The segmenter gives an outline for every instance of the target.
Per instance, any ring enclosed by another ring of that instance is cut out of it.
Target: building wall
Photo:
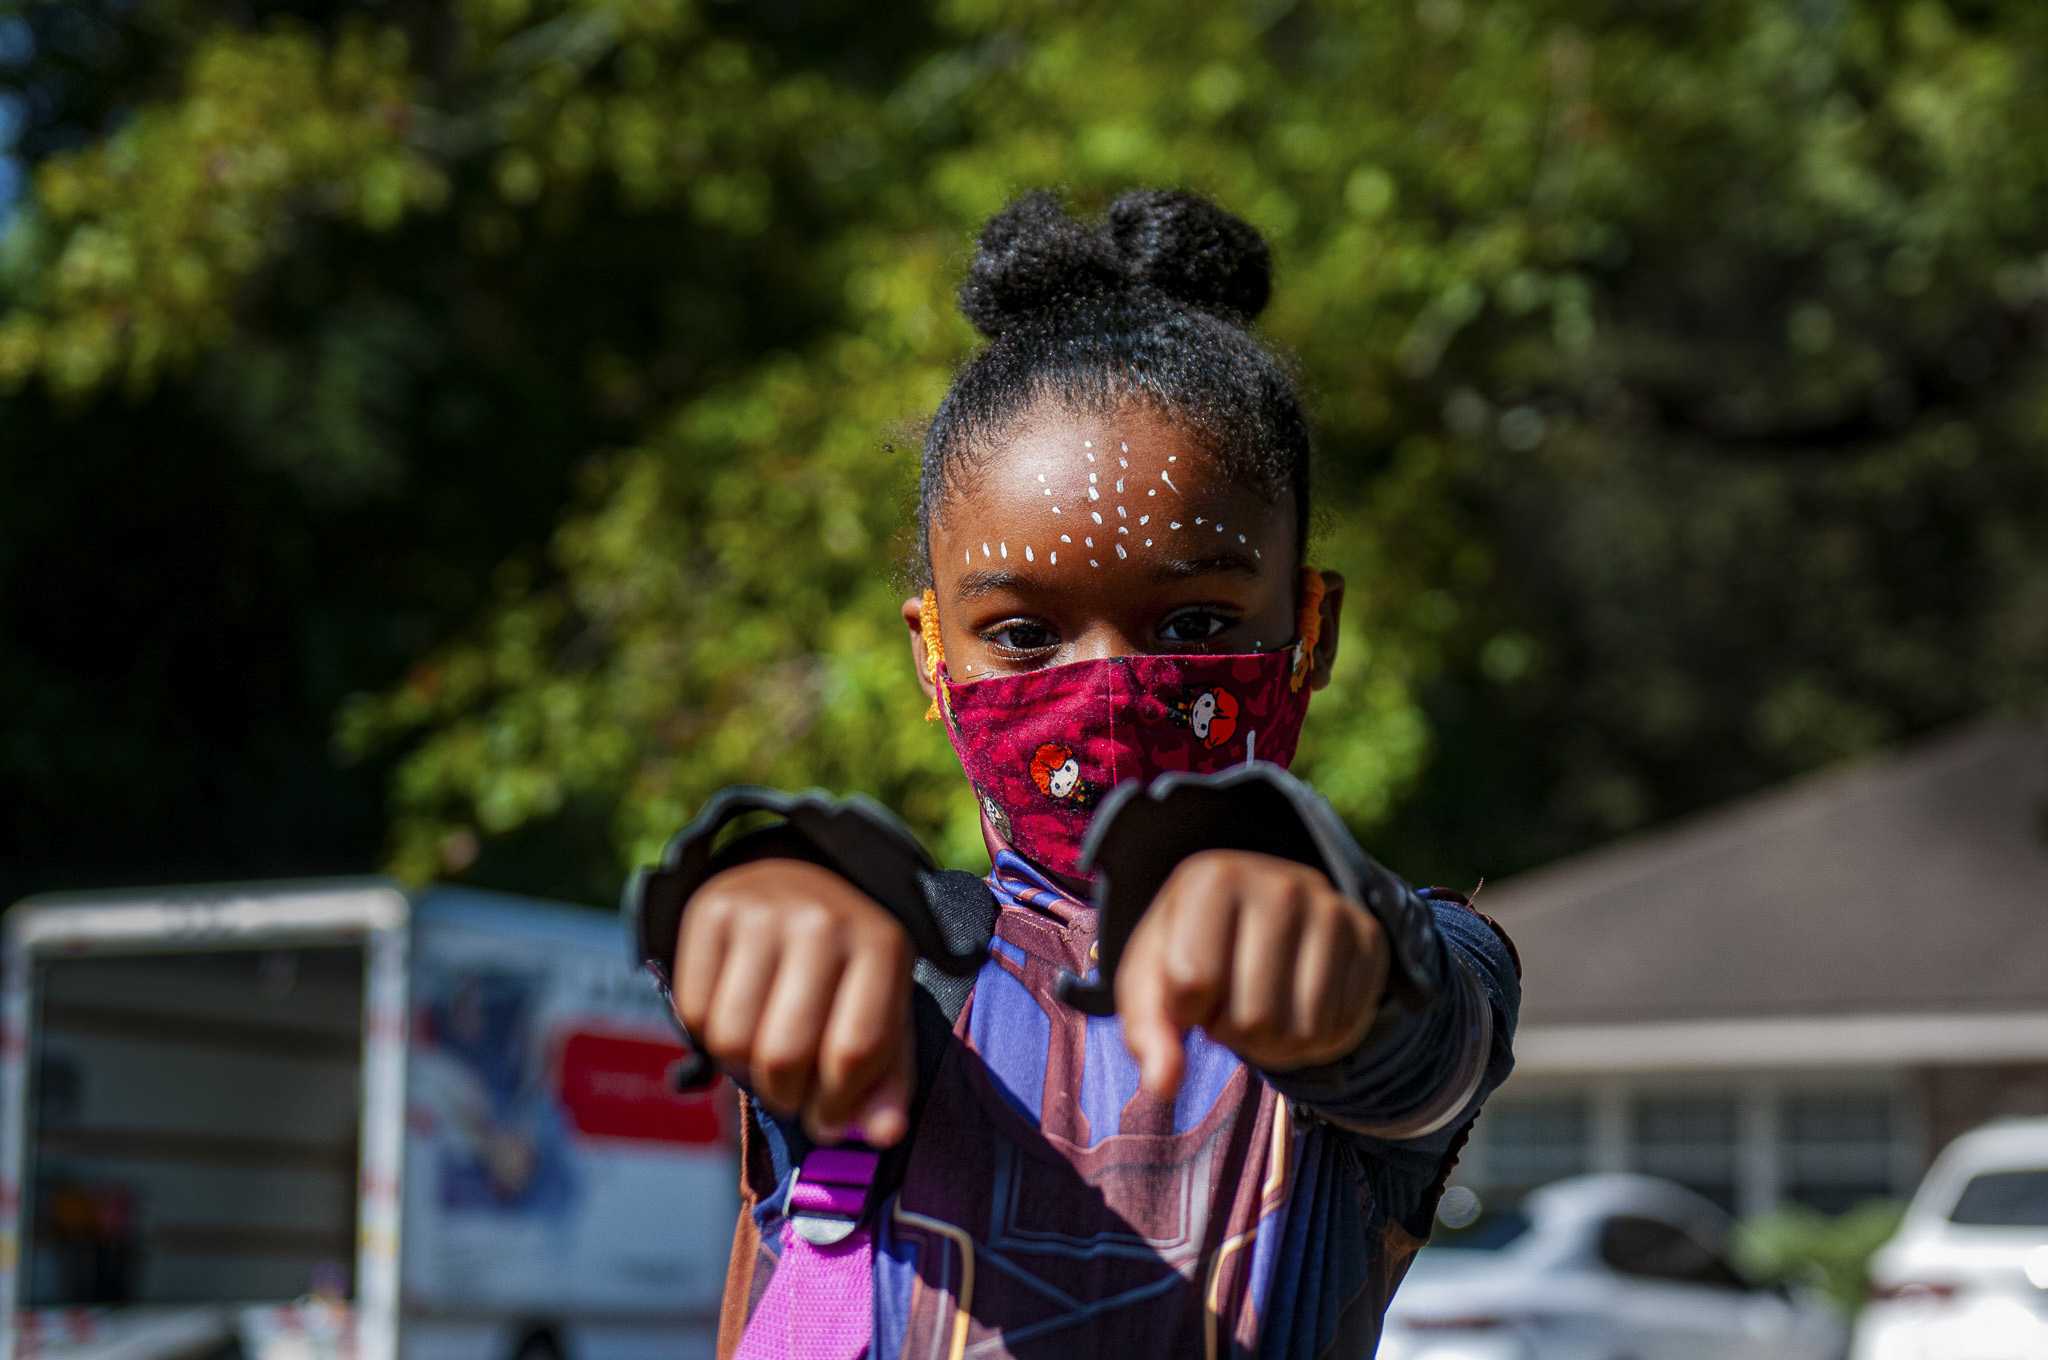
[[[2048,1115],[2048,1063],[2009,1063],[1919,1069],[1910,1075],[1915,1095],[1927,1112],[1928,1151],[1931,1156],[1959,1135],[1984,1122],[2001,1116]]]

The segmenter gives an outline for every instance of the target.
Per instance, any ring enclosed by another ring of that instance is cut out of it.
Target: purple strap
[[[875,1152],[846,1148],[818,1148],[805,1156],[787,1198],[781,1258],[744,1332],[735,1360],[859,1360],[870,1347],[873,1311],[873,1256],[871,1230],[861,1217],[879,1158]]]

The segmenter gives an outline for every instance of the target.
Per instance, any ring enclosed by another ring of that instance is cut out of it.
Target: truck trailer
[[[685,1051],[654,987],[632,967],[616,917],[581,907],[445,886],[414,892],[388,880],[362,878],[33,897],[7,913],[0,1039],[0,1360],[677,1360],[713,1354],[717,1309],[738,1195],[731,1091],[679,1096],[667,1077]]]

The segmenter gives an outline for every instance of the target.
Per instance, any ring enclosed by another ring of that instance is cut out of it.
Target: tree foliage
[[[338,758],[386,790],[385,850],[400,869],[602,893],[723,782],[817,785],[877,794],[964,862],[976,838],[942,734],[923,727],[897,611],[920,421],[973,339],[950,305],[975,225],[1021,187],[1059,183],[1085,208],[1132,184],[1187,184],[1217,195],[1269,234],[1280,270],[1267,333],[1299,355],[1319,417],[1318,556],[1353,583],[1340,678],[1311,714],[1304,767],[1348,817],[1409,872],[1457,879],[1506,871],[2037,689],[2048,660],[2048,369],[2040,342],[2048,280],[2048,16],[2036,4],[1838,0],[1452,0],[1091,7],[953,0],[921,13],[664,0],[486,0],[293,7],[294,17],[142,0],[102,12],[108,32],[155,24],[154,66],[117,42],[97,67],[49,66],[31,185],[0,256],[0,401],[9,483],[49,482],[74,531],[106,512],[76,488],[136,462],[146,483],[204,487],[177,512],[237,536],[200,597],[168,585],[150,600],[217,612],[236,566],[265,577],[283,654],[320,662],[292,681],[278,742],[317,713],[337,745],[294,752],[306,771]],[[48,620],[0,680],[58,724],[0,756],[8,776],[91,780],[55,736],[79,718]],[[0,553],[1,597],[64,578],[78,534],[50,530],[41,554]],[[143,61],[132,106],[91,81]],[[61,25],[41,6],[15,6],[49,52]],[[140,410],[173,432],[160,448],[131,443]]]

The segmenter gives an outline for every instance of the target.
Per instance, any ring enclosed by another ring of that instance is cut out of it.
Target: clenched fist
[[[800,1117],[807,1132],[820,1143],[855,1135],[876,1146],[892,1145],[906,1135],[913,1069],[908,1003],[913,953],[910,937],[885,910],[837,874],[802,860],[766,859],[736,866],[714,875],[691,896],[682,917],[673,972],[677,1014],[701,1047],[776,1114]]]
[[[1362,906],[1341,896],[1322,872],[1299,863],[1245,851],[1208,851],[1187,858],[1169,877],[1134,930],[1116,971],[1115,996],[1128,1047],[1140,1064],[1144,1088],[1163,1099],[1173,1098],[1184,1076],[1184,1034],[1197,1025],[1257,1067],[1278,1072],[1327,1062],[1354,1050],[1372,1025],[1389,976],[1389,956],[1379,924]]]

